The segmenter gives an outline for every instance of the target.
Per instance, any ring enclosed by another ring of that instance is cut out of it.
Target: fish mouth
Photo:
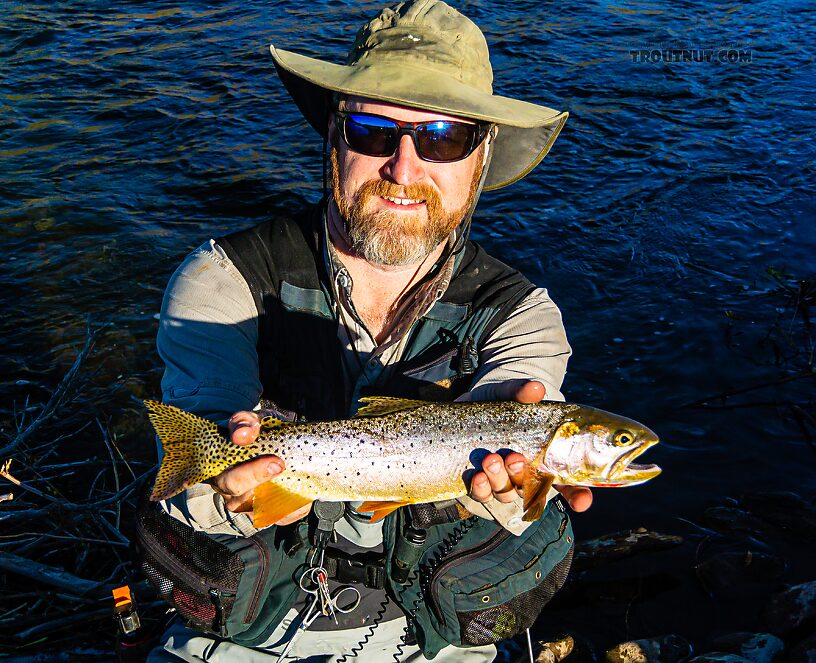
[[[659,466],[652,464],[647,465],[635,464],[631,462],[651,447],[658,443],[659,439],[655,437],[643,440],[637,447],[625,453],[613,463],[608,476],[608,484],[619,485],[633,485],[647,481],[660,474],[662,470]]]

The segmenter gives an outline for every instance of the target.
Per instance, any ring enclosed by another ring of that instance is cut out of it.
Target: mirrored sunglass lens
[[[345,136],[349,145],[353,150],[373,156],[386,156],[392,154],[395,148],[394,141],[398,126],[386,119],[368,116],[348,115],[345,122]]]
[[[475,125],[442,121],[426,123],[417,129],[417,138],[421,155],[426,159],[434,161],[451,161],[464,158],[472,144],[476,128]]]

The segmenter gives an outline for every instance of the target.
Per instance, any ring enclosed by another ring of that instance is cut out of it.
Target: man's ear
[[[334,112],[330,111],[328,116],[327,137],[327,142],[330,147],[337,147],[338,135]]]

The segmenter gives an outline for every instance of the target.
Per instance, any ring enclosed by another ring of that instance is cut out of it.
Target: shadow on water
[[[816,494],[813,442],[813,378],[791,379],[813,368],[813,335],[801,302],[810,303],[816,241],[812,102],[816,80],[810,49],[816,30],[810,3],[765,0],[730,7],[685,1],[668,9],[654,3],[466,2],[459,7],[484,28],[493,55],[496,91],[571,111],[570,120],[550,155],[523,182],[482,197],[472,237],[547,289],[561,308],[574,353],[563,389],[568,398],[632,416],[656,430],[664,441],[648,455],[666,470],[659,479],[632,491],[598,491],[593,509],[574,518],[578,540],[639,525],[687,537],[682,547],[612,564],[596,572],[558,610],[593,624],[598,644],[678,627],[701,642],[721,617],[751,624],[751,601],[733,599],[720,609],[693,571],[703,553],[744,549],[713,537],[702,517],[711,506],[743,508],[743,496],[761,490]],[[83,345],[88,319],[107,326],[87,367],[97,376],[86,409],[122,430],[122,452],[143,461],[153,448],[132,398],[157,395],[161,367],[153,346],[163,286],[185,254],[206,240],[260,222],[279,209],[290,211],[320,196],[320,146],[276,80],[267,43],[340,62],[354,31],[381,3],[245,3],[220,5],[158,1],[147,7],[93,2],[28,3],[6,7],[0,22],[0,213],[4,253],[0,273],[3,302],[0,402],[9,423],[14,408],[45,401]],[[750,50],[751,62],[635,62],[631,51],[688,46]],[[808,579],[803,560],[813,549],[768,534],[756,551],[781,556],[789,563],[780,583]],[[639,595],[618,594],[610,583],[637,577]],[[101,443],[79,435],[72,451]],[[42,548],[44,556],[60,556],[52,541]]]

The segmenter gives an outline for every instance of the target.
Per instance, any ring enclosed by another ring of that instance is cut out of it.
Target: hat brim
[[[500,125],[495,141],[492,162],[484,185],[485,190],[497,189],[519,180],[532,170],[546,155],[567,119],[568,113],[519,100],[485,93],[431,69],[387,63],[365,66],[338,65],[276,48],[271,44],[270,49],[280,78],[306,119],[320,135],[325,135],[332,91],[456,116]]]

